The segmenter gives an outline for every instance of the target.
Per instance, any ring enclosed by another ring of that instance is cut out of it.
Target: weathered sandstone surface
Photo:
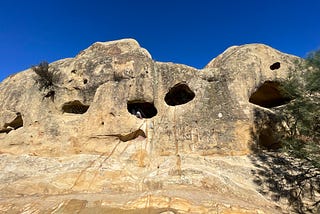
[[[37,74],[30,69],[9,77],[0,84],[0,212],[9,213],[182,213],[282,213],[279,205],[260,194],[251,174],[255,168],[249,157],[253,149],[262,146],[271,148],[278,145],[272,134],[275,128],[270,119],[273,113],[272,108],[286,103],[288,99],[282,96],[277,86],[286,78],[298,59],[261,44],[254,44],[231,47],[210,62],[205,68],[200,70],[184,65],[154,61],[149,53],[134,40],[126,39],[112,42],[97,42],[74,57],[50,63],[49,70],[59,76],[50,89],[39,89]]]

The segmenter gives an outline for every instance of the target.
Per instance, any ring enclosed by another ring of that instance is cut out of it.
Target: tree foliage
[[[298,66],[296,68],[306,70],[303,72],[300,71],[294,72],[295,76],[291,73],[287,82],[283,83],[283,90],[285,94],[293,99],[282,111],[281,115],[287,125],[286,129],[286,133],[281,139],[284,151],[286,151],[294,157],[308,161],[312,166],[320,169],[320,95],[320,50],[310,54],[302,66]]]
[[[290,74],[287,81],[281,85],[284,94],[292,99],[290,103],[286,105],[279,111],[283,129],[280,139],[282,147],[282,152],[292,158],[293,162],[299,163],[299,171],[294,177],[293,182],[290,186],[290,192],[296,192],[300,194],[291,194],[291,205],[295,206],[295,211],[299,213],[314,212],[320,212],[320,202],[319,198],[320,190],[320,50],[310,54],[302,64],[297,65],[296,69]],[[308,197],[302,193],[307,191],[310,193]],[[311,203],[305,203],[307,199]]]
[[[48,62],[44,62],[46,61],[42,62],[38,65],[36,66],[32,66],[32,68],[31,68],[37,75],[36,82],[38,83],[40,91],[41,90],[52,89],[58,81],[59,81],[60,77],[57,73],[49,69],[49,65]]]
[[[307,74],[306,79],[307,80],[306,89],[309,93],[319,93],[320,91],[320,49],[319,51],[313,52],[307,57],[307,66],[310,66],[311,69],[313,69],[313,71]]]
[[[37,75],[35,81],[37,82],[40,91],[46,91],[46,92],[43,97],[44,98],[51,98],[51,99],[54,103],[55,93],[55,87],[57,87],[57,84],[60,80],[60,75],[54,71],[49,69],[49,63],[44,61],[45,62],[41,62],[39,65],[35,66],[32,66],[31,68]]]

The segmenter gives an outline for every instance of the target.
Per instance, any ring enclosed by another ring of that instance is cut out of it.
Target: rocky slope
[[[205,68],[200,70],[180,64],[157,62],[135,40],[125,39],[111,42],[97,42],[74,57],[51,63],[48,72],[56,74],[51,87],[41,88],[39,76],[31,69],[10,76],[0,84],[0,211],[15,213],[149,213],[279,213],[283,211],[278,204],[259,193],[252,174],[255,167],[250,158],[253,149],[262,146],[270,148],[277,146],[271,119],[274,112],[270,109],[290,101],[279,92],[279,83],[285,79],[298,58],[278,51],[262,44],[254,44],[231,47],[210,62]]]

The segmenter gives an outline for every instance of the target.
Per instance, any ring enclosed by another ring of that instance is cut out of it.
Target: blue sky
[[[30,0],[2,0],[0,4],[0,81],[9,75],[23,70],[42,61],[52,62],[62,58],[73,57],[80,51],[86,48],[96,41],[107,41],[125,38],[134,38],[145,48],[149,51],[156,61],[168,61],[185,64],[198,68],[202,68],[212,59],[231,46],[252,43],[263,43],[271,46],[283,52],[305,57],[308,52],[320,48],[320,1],[316,0],[199,0],[92,0],[79,0],[75,1],[61,0],[44,0],[40,1]]]

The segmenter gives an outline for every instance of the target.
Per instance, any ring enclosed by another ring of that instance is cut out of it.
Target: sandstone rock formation
[[[9,77],[0,84],[0,156],[1,160],[0,193],[0,211],[16,213],[22,212],[59,213],[123,213],[128,211],[138,213],[281,213],[276,203],[267,199],[258,192],[250,174],[254,166],[248,157],[253,148],[261,146],[272,148],[278,144],[272,134],[274,129],[269,119],[273,112],[270,108],[279,106],[290,101],[279,92],[279,83],[286,78],[298,57],[285,54],[261,44],[254,44],[231,47],[200,70],[184,65],[154,61],[148,52],[131,39],[109,42],[97,42],[74,57],[50,63],[49,70],[59,76],[51,89],[40,89],[37,83],[37,74],[30,69]]]

